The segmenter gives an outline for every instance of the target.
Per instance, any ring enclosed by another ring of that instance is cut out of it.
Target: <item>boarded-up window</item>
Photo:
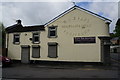
[[[40,46],[38,45],[33,45],[32,48],[32,57],[35,58],[40,58]]]
[[[49,42],[48,45],[48,57],[53,58],[57,58],[58,57],[57,54],[57,43],[55,42]]]

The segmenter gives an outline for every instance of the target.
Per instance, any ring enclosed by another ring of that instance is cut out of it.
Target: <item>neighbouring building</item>
[[[120,45],[120,37],[115,37],[110,40],[113,46],[114,45]]]
[[[110,50],[110,44],[109,29],[109,25],[111,21],[112,20],[110,20],[92,12],[84,9],[80,7],[76,6],[74,6],[58,16],[53,19],[44,25],[30,26],[22,26],[21,22],[22,21],[18,20],[18,23],[14,25],[7,28],[6,29],[7,32],[6,37],[6,47],[8,50],[8,57],[9,57],[14,60],[21,60],[22,63],[28,63],[32,60],[49,61],[58,61],[77,62],[99,62],[108,63],[110,55],[109,56]]]

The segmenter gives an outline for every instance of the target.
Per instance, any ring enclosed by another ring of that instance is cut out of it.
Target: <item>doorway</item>
[[[29,63],[30,61],[30,46],[28,45],[22,45],[21,48],[21,62],[24,63]]]

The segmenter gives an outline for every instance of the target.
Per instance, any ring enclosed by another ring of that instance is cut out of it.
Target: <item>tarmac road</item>
[[[19,79],[20,80],[24,79],[24,80],[28,79],[28,80],[32,79],[30,80],[37,79],[39,80],[41,78],[62,78],[60,79],[69,78],[94,78],[92,79],[96,78],[98,79],[103,78],[115,80],[117,79],[118,80],[118,78],[120,74],[120,72],[118,66],[119,66],[117,62],[116,62],[118,59],[117,54],[111,54],[112,58],[116,60],[114,61],[115,60],[110,60],[112,61],[112,65],[108,66],[102,65],[97,66],[89,65],[79,66],[81,65],[48,65],[32,64],[28,64],[14,63],[11,67],[7,67],[2,69],[2,80],[6,80],[8,79],[15,80]]]
[[[112,59],[119,61],[120,61],[120,53],[110,53]]]
[[[15,65],[11,67],[3,68],[3,73],[2,71],[3,76],[2,74],[3,79],[15,79],[30,78],[118,78],[118,70],[116,69],[111,69],[110,67],[110,69],[90,67],[91,66],[85,67],[80,68],[82,67],[64,67],[54,66],[53,68],[53,66],[33,65],[27,65],[23,64],[21,65],[17,64],[13,64]]]

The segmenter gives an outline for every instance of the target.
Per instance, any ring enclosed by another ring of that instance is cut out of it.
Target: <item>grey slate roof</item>
[[[29,26],[23,27],[22,24],[16,24],[14,25],[13,25],[9,27],[6,28],[6,32],[8,33],[19,32],[24,32],[37,31],[44,31],[45,29],[44,30],[44,25],[43,25]]]
[[[120,37],[114,37],[116,38],[112,38],[111,40],[120,40]]]

